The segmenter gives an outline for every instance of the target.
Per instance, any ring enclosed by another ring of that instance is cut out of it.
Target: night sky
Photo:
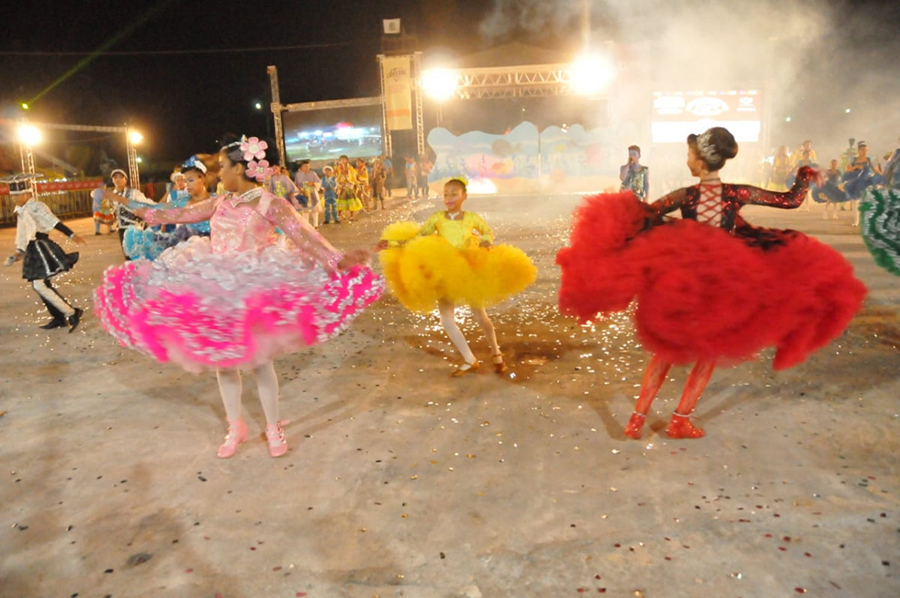
[[[426,0],[262,2],[122,2],[87,0],[64,12],[58,2],[23,2],[4,6],[6,33],[0,37],[0,112],[4,118],[19,118],[18,103],[34,100],[28,117],[35,121],[112,125],[130,124],[142,131],[147,139],[140,152],[155,161],[179,161],[194,153],[216,151],[218,140],[227,132],[265,135],[271,114],[254,110],[254,102],[270,102],[266,65],[278,66],[282,103],[288,103],[372,96],[380,93],[376,57],[380,51],[382,18],[402,18],[405,29],[416,34],[426,58],[441,53],[456,57],[513,40],[573,52],[579,42],[578,0],[558,0],[555,4],[533,0]],[[900,58],[900,2],[836,2],[827,3],[834,19],[842,23],[820,52],[806,59],[807,80],[798,80],[798,87],[813,88],[816,81],[848,81],[870,74],[896,80]],[[654,31],[623,27],[613,14],[614,2],[593,2],[593,35],[626,42],[654,36]],[[89,61],[87,54],[106,44],[105,52]],[[63,80],[65,73],[83,61],[88,63]],[[648,0],[628,4],[653,10]],[[491,19],[495,26],[490,36],[483,27]],[[775,32],[789,39],[790,32]],[[826,5],[809,0],[810,6]]]

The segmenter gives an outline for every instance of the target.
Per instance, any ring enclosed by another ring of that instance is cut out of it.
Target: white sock
[[[279,388],[277,376],[274,369],[274,363],[270,360],[269,362],[254,369],[254,373],[256,377],[259,397],[266,419],[268,426],[277,424],[279,413],[278,409],[279,393]]]
[[[460,353],[467,364],[473,364],[476,360],[462,333],[456,324],[454,316],[455,309],[453,304],[442,302],[439,306],[441,322],[446,333],[452,343]]]

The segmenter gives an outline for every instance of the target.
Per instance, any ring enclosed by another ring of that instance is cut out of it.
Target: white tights
[[[257,382],[259,398],[266,418],[267,425],[274,425],[278,423],[278,408],[279,390],[273,362],[270,361],[253,369]],[[241,408],[242,380],[240,370],[236,369],[217,369],[217,379],[227,418],[230,423],[241,418]]]
[[[455,320],[455,306],[452,302],[440,301],[439,309],[442,326],[453,344],[462,356],[466,363],[473,364],[476,359]],[[473,316],[482,329],[492,350],[492,355],[499,355],[500,351],[493,325],[484,309],[472,307]]]

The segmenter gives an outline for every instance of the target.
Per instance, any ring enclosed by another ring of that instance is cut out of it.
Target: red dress
[[[780,193],[743,185],[704,183],[679,190],[650,205],[643,204],[632,193],[605,194],[589,197],[576,211],[570,246],[559,251],[556,261],[561,267],[560,311],[587,320],[603,313],[625,310],[633,300],[637,305],[634,316],[638,336],[645,348],[669,363],[689,363],[705,360],[733,363],[753,358],[762,348],[776,347],[775,370],[793,367],[843,332],[861,306],[866,292],[846,258],[830,247],[797,231],[757,228],[748,224],[738,212],[747,203],[794,209],[802,203],[813,170],[802,167],[791,191]],[[679,208],[683,219],[664,221],[662,216]]]

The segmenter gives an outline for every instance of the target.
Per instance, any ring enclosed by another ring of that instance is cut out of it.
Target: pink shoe
[[[229,426],[225,441],[218,450],[217,456],[220,458],[231,458],[236,452],[238,445],[247,441],[248,434],[246,425],[242,418],[234,421],[229,421]]]
[[[288,446],[284,436],[284,432],[281,426],[282,423],[287,423],[286,420],[275,424],[267,426],[265,431],[268,443],[269,453],[271,457],[279,457],[284,455],[288,450]]]

